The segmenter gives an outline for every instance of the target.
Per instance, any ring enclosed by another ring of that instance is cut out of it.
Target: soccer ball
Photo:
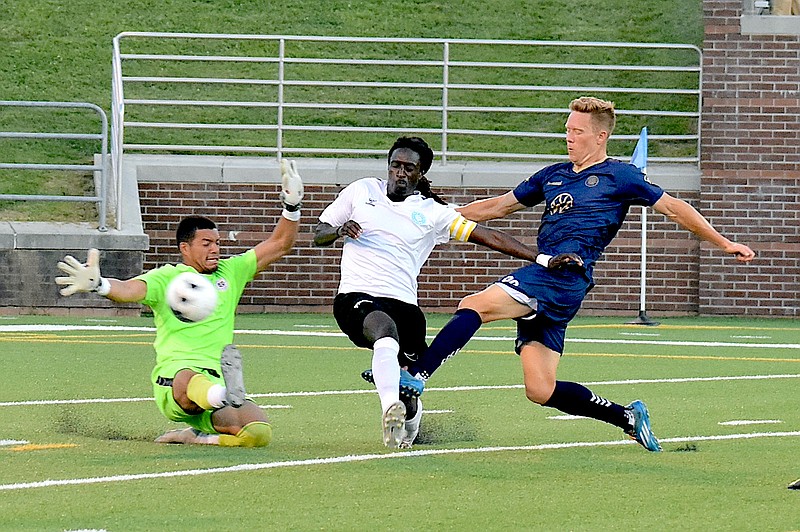
[[[217,290],[208,279],[197,273],[191,272],[183,272],[170,281],[166,293],[167,302],[173,312],[178,319],[185,322],[198,322],[212,314],[216,307],[218,298]]]

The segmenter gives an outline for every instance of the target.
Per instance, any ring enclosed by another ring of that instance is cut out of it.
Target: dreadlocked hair
[[[424,197],[430,198],[441,204],[446,205],[448,203],[430,189],[431,183],[425,175],[432,165],[434,155],[433,151],[423,138],[417,137],[406,137],[404,136],[397,139],[388,152],[388,159],[391,159],[392,153],[398,149],[407,149],[417,153],[420,157],[420,169],[421,175],[416,188]]]
[[[416,190],[420,192],[424,196],[432,199],[438,203],[445,205],[448,203],[437,194],[431,190],[431,183],[425,175],[421,175],[417,185]]]

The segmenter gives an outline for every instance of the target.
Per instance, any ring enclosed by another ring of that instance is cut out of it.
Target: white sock
[[[400,368],[397,357],[399,350],[399,345],[392,337],[385,337],[377,340],[374,344],[373,348],[372,369],[374,382],[380,398],[383,413],[393,404],[399,401],[399,390]]]
[[[212,407],[216,408],[220,408],[225,405],[226,393],[226,388],[218,384],[213,384],[209,389],[207,395],[207,399],[209,403]]]

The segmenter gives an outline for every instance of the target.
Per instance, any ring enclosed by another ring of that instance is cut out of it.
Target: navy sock
[[[568,414],[593,418],[619,427],[625,430],[630,428],[630,420],[624,407],[594,394],[587,388],[577,383],[557,380],[555,389],[551,397],[543,406],[555,408]]]
[[[409,366],[409,373],[421,376],[425,379],[429,378],[443,363],[463,348],[482,325],[480,315],[472,309],[459,309],[436,336],[431,344],[418,361]]]

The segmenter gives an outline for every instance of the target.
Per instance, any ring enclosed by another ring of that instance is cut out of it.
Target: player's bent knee
[[[549,399],[552,394],[552,390],[544,394],[542,388],[535,388],[526,386],[525,391],[526,396],[528,400],[535,403],[540,405],[544,405]]]
[[[270,424],[262,421],[254,421],[244,426],[235,436],[229,435],[220,435],[220,446],[243,447],[265,447],[272,441],[272,428]]]

